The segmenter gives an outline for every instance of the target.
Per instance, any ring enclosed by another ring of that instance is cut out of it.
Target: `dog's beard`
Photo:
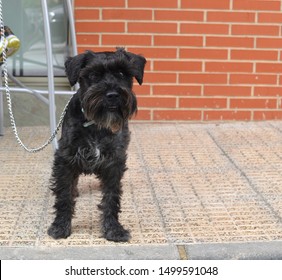
[[[136,108],[132,105],[134,96],[133,97],[132,93],[125,89],[120,90],[121,98],[121,102],[114,110],[109,107],[103,99],[104,90],[99,91],[95,86],[92,86],[86,93],[85,91],[82,101],[82,106],[84,114],[87,120],[92,121],[97,125],[99,129],[104,128],[111,130],[114,134],[121,130],[125,123],[131,115],[135,112]]]
[[[104,122],[102,122],[102,126],[100,127],[104,127],[111,130],[113,133],[117,133],[120,129],[121,130],[124,124],[124,121],[122,117],[121,118],[118,114],[111,112],[106,113],[106,114]]]

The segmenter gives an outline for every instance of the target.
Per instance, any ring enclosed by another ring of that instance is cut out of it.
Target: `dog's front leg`
[[[48,230],[48,234],[55,239],[63,238],[67,238],[71,233],[71,220],[74,213],[75,201],[75,197],[78,196],[77,188],[78,176],[70,167],[62,163],[62,159],[55,157],[52,177],[53,187],[52,189],[55,196],[55,203],[54,205],[56,217],[51,225]]]
[[[125,230],[118,220],[118,215],[120,211],[120,200],[122,192],[121,189],[121,182],[120,182],[123,172],[120,167],[111,168],[111,170],[104,170],[104,176],[102,176],[102,191],[103,195],[101,203],[99,206],[99,209],[102,210],[102,230],[104,238],[111,241],[120,242],[127,242],[130,238],[130,234],[128,230]]]

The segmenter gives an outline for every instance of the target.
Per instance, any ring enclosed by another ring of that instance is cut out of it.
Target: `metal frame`
[[[4,111],[3,100],[2,83],[2,78],[1,76],[0,83],[0,88],[1,86],[0,95],[0,136],[3,136],[4,134]],[[1,69],[1,65],[0,68],[0,73],[2,73]]]
[[[30,93],[34,95],[42,101],[49,106],[49,114],[50,130],[52,134],[56,128],[56,113],[55,98],[55,94],[73,94],[74,91],[55,91],[53,56],[52,47],[52,41],[50,29],[50,25],[48,11],[47,0],[41,0],[42,10],[43,14],[44,30],[46,50],[47,68],[48,74],[48,90],[37,90],[28,88],[9,73],[9,78],[20,87],[16,87],[10,88],[10,92],[21,92]],[[70,41],[72,48],[72,54],[75,55],[77,54],[77,48],[74,17],[73,15],[72,0],[65,0],[67,14],[69,22]],[[0,135],[4,135],[4,125],[3,100],[3,92],[6,89],[2,87],[1,80],[0,85]],[[57,142],[56,137],[52,143],[54,149],[58,148],[57,147]],[[41,94],[48,94],[49,98],[47,99]]]

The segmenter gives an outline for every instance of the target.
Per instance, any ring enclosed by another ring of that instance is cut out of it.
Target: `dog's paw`
[[[69,223],[62,225],[58,225],[53,223],[49,228],[47,232],[49,236],[53,237],[55,239],[67,238],[71,233],[71,227],[70,223]]]
[[[126,242],[130,240],[131,236],[128,230],[126,230],[121,226],[117,227],[111,228],[104,232],[104,238],[105,238],[110,241],[119,242]]]

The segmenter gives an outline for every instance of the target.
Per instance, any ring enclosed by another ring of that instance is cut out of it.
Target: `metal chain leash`
[[[6,97],[8,108],[8,114],[9,112],[11,126],[15,136],[17,143],[28,152],[31,153],[35,153],[41,151],[51,143],[55,138],[61,126],[69,104],[71,100],[72,99],[69,100],[64,108],[60,118],[57,126],[55,130],[51,135],[47,141],[41,146],[37,148],[30,148],[26,147],[20,138],[17,129],[13,112],[12,107],[12,102],[8,80],[8,74],[7,59],[6,50],[4,46],[2,56],[3,54],[3,66],[4,82]],[[1,26],[0,27],[1,41],[5,42],[5,33],[3,20],[2,7],[2,1],[0,0],[0,22]]]

